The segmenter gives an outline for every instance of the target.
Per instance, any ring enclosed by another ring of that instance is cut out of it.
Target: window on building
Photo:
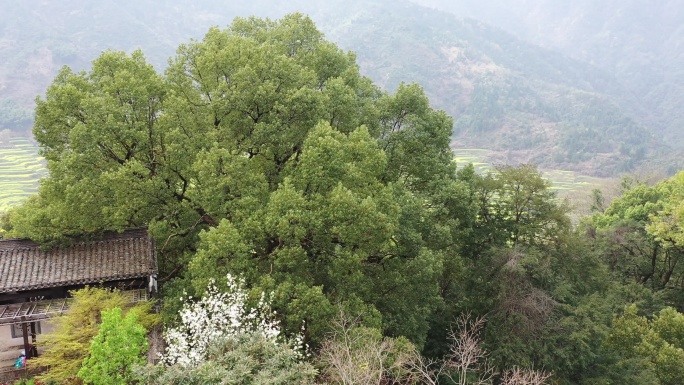
[[[23,338],[23,329],[21,325],[22,324],[12,324],[11,327],[11,334],[12,338]],[[41,329],[40,322],[35,322],[35,326],[36,334],[41,334]],[[27,324],[27,330],[30,336],[31,330],[30,324]]]

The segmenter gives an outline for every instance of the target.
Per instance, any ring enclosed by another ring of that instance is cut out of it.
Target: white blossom
[[[207,351],[210,344],[218,339],[246,332],[258,332],[275,343],[280,334],[280,325],[275,319],[275,312],[270,310],[263,292],[257,307],[251,308],[247,305],[248,293],[244,287],[244,281],[228,275],[227,280],[227,292],[220,292],[212,280],[207,288],[206,294],[198,301],[186,300],[180,314],[181,322],[179,326],[167,329],[164,337],[167,346],[166,353],[162,358],[163,362],[168,365],[179,364],[185,366],[193,366],[205,360]]]

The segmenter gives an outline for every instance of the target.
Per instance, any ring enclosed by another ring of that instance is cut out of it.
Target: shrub
[[[90,356],[85,359],[82,366],[77,375],[86,382],[95,385],[126,385],[133,380],[131,369],[133,365],[141,365],[145,363],[144,354],[148,348],[145,328],[139,323],[136,311],[130,311],[126,316],[122,318],[122,309],[117,307],[108,311],[102,311],[102,322],[99,327],[99,331],[92,341],[90,348]]]

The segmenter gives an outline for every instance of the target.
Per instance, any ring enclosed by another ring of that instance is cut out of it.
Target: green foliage
[[[641,184],[631,185],[627,182],[622,196],[614,200],[604,212],[594,214],[589,222],[590,232],[596,240],[596,246],[603,255],[608,265],[615,274],[623,280],[636,282],[646,286],[663,297],[667,304],[681,308],[684,304],[684,299],[678,290],[669,290],[678,287],[677,283],[684,274],[681,262],[683,255],[679,226],[681,220],[678,216],[677,211],[684,197],[681,193],[682,173],[651,186]]]
[[[12,99],[4,98],[0,98],[0,129],[4,128],[17,129],[22,129],[30,126],[32,118],[32,111],[28,108],[17,105]]]
[[[156,120],[163,91],[161,79],[145,61],[140,51],[128,58],[121,53],[107,52],[94,62],[91,74],[74,73],[66,67],[60,72],[53,85],[46,93],[46,100],[37,100],[34,134],[42,147],[41,151],[48,162],[49,176],[42,185],[40,198],[28,203],[29,209],[23,213],[21,207],[14,228],[15,234],[41,240],[53,238],[59,234],[66,235],[106,228],[119,228],[131,225],[144,205],[139,197],[133,196],[139,189],[130,190],[122,187],[130,182],[127,178],[136,178],[142,161],[154,168],[155,155],[151,146],[157,139],[151,130]],[[126,160],[131,160],[135,154],[143,157],[117,169]],[[102,218],[87,218],[86,212],[103,214]],[[107,203],[110,208],[95,209],[101,203]],[[124,206],[121,211],[114,209],[117,203]],[[131,209],[138,214],[126,215]],[[107,180],[109,188],[104,189]],[[147,183],[147,188],[154,187]]]
[[[448,325],[461,314],[487,315],[482,342],[497,368],[536,367],[554,372],[558,383],[619,382],[630,374],[643,383],[672,382],[679,374],[681,333],[678,314],[664,312],[653,322],[629,314],[609,327],[615,310],[635,301],[650,313],[659,311],[662,303],[684,304],[675,283],[681,281],[682,193],[680,176],[653,187],[635,185],[603,211],[602,197],[595,195],[595,214],[578,233],[572,230],[568,208],[534,166],[501,166],[482,176],[471,166],[456,171],[449,148],[452,120],[445,113],[433,110],[420,86],[395,82],[397,92],[388,95],[360,74],[355,56],[326,41],[310,19],[295,13],[280,20],[237,19],[226,29],[211,28],[203,38],[181,45],[162,76],[149,65],[142,53],[104,52],[86,72],[63,69],[37,104],[34,132],[51,171],[37,196],[7,215],[6,233],[46,242],[87,232],[147,226],[157,241],[168,325],[174,325],[185,291],[200,298],[210,282],[230,274],[244,278],[253,302],[263,293],[272,293],[271,303],[287,336],[298,333],[304,320],[306,340],[324,351],[336,309],[361,316],[361,324],[352,334],[356,353],[387,344],[413,345],[435,358],[448,354]],[[504,123],[512,103],[520,114],[538,114],[555,122],[574,118],[564,137],[569,157],[614,150],[609,139],[618,136],[625,139],[622,157],[636,156],[631,146],[645,141],[631,121],[624,120],[608,101],[581,92],[546,100],[526,79],[507,75],[493,61],[472,92],[473,110],[465,110],[471,129],[485,130]],[[249,333],[213,341],[210,359],[190,369],[178,366],[149,368],[139,380],[151,383],[216,383],[234,377],[246,382],[310,383],[315,373],[290,350]],[[89,304],[88,316],[62,326],[42,360],[53,368],[46,376],[70,382],[89,352],[90,340],[97,332],[97,322],[78,324],[98,316],[107,300]],[[516,143],[526,148],[541,142],[534,127],[515,125],[526,132]],[[509,61],[514,55],[489,45],[490,56]],[[394,350],[385,348],[382,365],[393,368]],[[465,22],[457,25],[470,38],[480,27]],[[610,134],[599,134],[593,126],[610,126]],[[563,111],[549,110],[549,104],[567,105]],[[479,104],[488,116],[474,116]],[[453,68],[464,66],[459,55]]]
[[[91,351],[91,341],[98,334],[100,322],[101,312],[116,308],[131,308],[126,299],[117,292],[105,289],[87,287],[83,289],[71,292],[73,299],[68,312],[61,316],[53,319],[53,332],[41,336],[40,342],[45,348],[44,352],[38,357],[32,359],[32,364],[41,367],[46,367],[50,369],[38,377],[43,382],[54,381],[58,383],[73,384],[82,383],[77,375],[84,361],[89,355]],[[141,302],[132,308],[137,314],[139,322],[148,330],[158,322],[158,316],[152,313],[152,302]]]
[[[472,166],[459,170],[458,178],[471,186],[468,201],[474,213],[469,222],[462,219],[463,231],[459,239],[458,251],[463,257],[441,284],[445,306],[435,313],[426,354],[440,356],[447,352],[445,331],[452,319],[466,312],[488,316],[484,331],[484,348],[489,351],[492,362],[499,370],[514,367],[534,367],[552,371],[558,380],[579,382],[590,377],[594,366],[602,359],[601,345],[608,333],[612,314],[613,289],[608,271],[599,255],[592,253],[589,243],[578,233],[571,232],[567,203],[559,199],[537,170],[533,166],[498,167],[486,176],[476,175]]]
[[[666,180],[661,182],[654,188],[661,197],[662,201],[658,207],[659,212],[650,212],[651,224],[645,229],[651,234],[661,241],[665,243],[665,247],[676,247],[684,244],[684,172],[681,172],[676,175]]]
[[[607,346],[619,351],[628,357],[632,357],[636,355],[636,348],[639,345],[649,329],[648,320],[644,317],[637,315],[638,309],[634,304],[625,309],[624,313],[621,317],[614,319],[611,333],[609,337],[606,341]]]
[[[143,384],[158,385],[176,384],[180,385],[231,384],[254,385],[269,384],[278,385],[301,384],[313,384],[316,371],[310,364],[301,361],[300,354],[284,344],[276,343],[271,339],[258,332],[253,332],[228,336],[216,340],[210,345],[206,360],[189,367],[178,364],[167,367],[160,365],[146,367],[137,369],[137,377]]]
[[[102,322],[99,327],[98,333],[92,340],[90,348],[90,354],[83,362],[82,366],[77,375],[87,384],[100,385],[125,385],[131,383],[133,376],[131,369],[133,365],[143,365],[147,359],[143,356],[148,347],[145,328],[139,322],[135,310],[128,312],[126,316],[122,318],[122,309],[117,307],[106,311],[102,311]]]
[[[424,341],[431,311],[440,303],[437,282],[448,249],[453,248],[466,187],[454,178],[449,139],[452,121],[445,113],[431,109],[422,89],[416,85],[401,85],[394,95],[385,94],[359,73],[354,56],[325,41],[310,19],[296,13],[279,20],[237,19],[226,30],[210,29],[203,40],[181,45],[163,77],[157,74],[138,50],[130,55],[105,51],[87,72],[76,73],[65,67],[37,105],[34,132],[47,161],[51,176],[42,183],[40,195],[10,214],[10,234],[45,241],[59,236],[146,225],[158,241],[161,274],[182,278],[187,289],[201,296],[208,280],[230,273],[244,277],[256,291],[274,292],[274,304],[291,334],[306,320],[312,341],[321,340],[334,303],[353,309],[366,309],[388,334],[403,335],[420,344]]]
[[[679,384],[684,375],[684,315],[671,308],[663,308],[653,320],[649,320],[645,317],[639,316],[637,307],[633,305],[626,308],[623,315],[614,319],[612,330],[605,343],[608,350],[617,353],[621,360],[618,365],[636,365],[652,372],[660,385],[667,385]]]

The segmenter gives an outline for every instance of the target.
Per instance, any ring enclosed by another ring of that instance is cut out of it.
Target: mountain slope
[[[401,81],[417,81],[426,89],[434,105],[447,111],[456,119],[455,133],[456,145],[463,147],[479,147],[497,150],[499,154],[495,161],[510,163],[535,162],[544,166],[577,170],[597,175],[611,175],[617,172],[629,170],[654,152],[660,146],[645,128],[628,117],[610,95],[623,92],[622,86],[607,73],[589,65],[532,45],[500,30],[470,19],[460,19],[441,13],[413,7],[405,3],[387,10],[377,1],[374,6],[360,8],[345,24],[348,28],[335,31],[339,38],[332,37],[346,47],[354,47],[367,74],[384,86],[391,89]]]
[[[527,41],[553,50],[611,72],[619,82],[625,86],[626,93],[613,95],[620,99],[624,96],[637,99],[638,105],[621,99],[621,105],[634,109],[632,116],[681,146],[684,142],[684,114],[680,113],[684,100],[684,68],[681,64],[684,59],[684,8],[679,0],[611,0],[597,1],[583,0],[570,2],[558,0],[465,0],[456,2],[443,0],[412,0],[416,3],[451,12],[460,17],[472,17],[501,27]]]
[[[401,82],[418,82],[424,87],[434,106],[445,110],[455,118],[455,146],[495,149],[495,161],[510,163],[535,162],[547,167],[565,168],[596,175],[610,175],[629,169],[652,156],[661,145],[645,128],[629,117],[613,95],[626,93],[623,86],[609,72],[523,41],[503,31],[471,19],[464,19],[405,1],[292,1],[287,3],[258,0],[240,6],[188,0],[157,2],[142,0],[134,2],[67,0],[59,3],[31,1],[0,4],[5,17],[1,23],[0,56],[13,59],[0,63],[0,103],[4,100],[15,115],[22,116],[32,105],[33,96],[42,92],[61,65],[66,64],[78,69],[83,68],[103,50],[142,48],[149,60],[161,70],[178,45],[192,37],[200,38],[211,25],[226,25],[236,16],[278,17],[298,10],[310,15],[329,39],[337,42],[342,48],[355,51],[363,73],[385,88],[392,90]],[[0,124],[11,127],[7,117]]]

